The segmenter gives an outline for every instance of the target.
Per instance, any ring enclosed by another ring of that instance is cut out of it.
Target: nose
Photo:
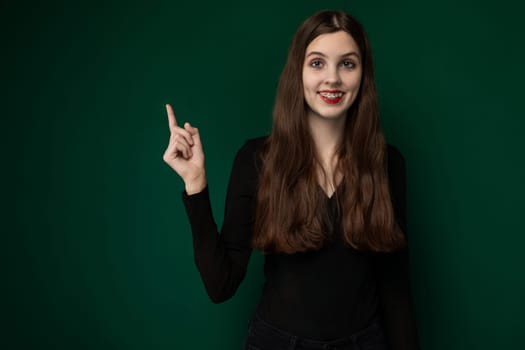
[[[328,85],[337,85],[341,83],[341,79],[339,69],[338,71],[338,67],[329,67],[331,68],[327,69],[327,75],[325,81]]]

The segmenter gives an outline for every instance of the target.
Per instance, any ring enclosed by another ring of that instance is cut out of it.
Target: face
[[[339,31],[334,33],[323,34],[315,38],[306,49],[303,70],[303,84],[305,100],[308,106],[308,113],[309,117],[328,119],[337,119],[344,118],[348,110],[354,101],[359,91],[362,73],[361,62],[361,55],[354,39],[347,32]]]

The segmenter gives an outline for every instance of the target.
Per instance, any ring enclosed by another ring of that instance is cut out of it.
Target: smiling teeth
[[[337,93],[320,93],[322,96],[330,99],[335,99],[340,97],[344,94],[341,92]]]

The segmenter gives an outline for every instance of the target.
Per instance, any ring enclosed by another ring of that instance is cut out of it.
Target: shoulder
[[[399,162],[403,162],[404,164],[405,160],[404,157],[400,150],[395,146],[390,144],[387,144],[387,156],[389,161]]]
[[[237,153],[236,158],[237,161],[242,161],[246,162],[248,161],[257,160],[266,143],[268,136],[260,136],[262,137],[253,138],[246,140],[240,148]]]
[[[239,153],[255,153],[260,152],[266,143],[268,136],[260,136],[262,137],[253,138],[246,140],[241,148],[240,147]]]
[[[402,231],[406,234],[406,174],[405,159],[399,149],[391,145],[387,145],[387,161],[388,167],[387,171],[391,198],[396,220]]]
[[[258,172],[261,166],[261,159],[260,155],[269,136],[260,136],[262,137],[253,138],[246,140],[237,152],[234,162],[234,167],[242,169],[242,171],[247,172]]]
[[[388,167],[388,172],[391,173],[395,173],[400,171],[404,171],[405,167],[405,159],[403,155],[400,150],[396,147],[388,143],[387,147],[387,151],[386,155]]]
[[[406,185],[406,168],[405,159],[403,155],[399,149],[391,145],[387,145],[387,152],[386,156],[387,172],[389,182],[392,193],[394,197],[398,197],[400,193],[404,192]]]

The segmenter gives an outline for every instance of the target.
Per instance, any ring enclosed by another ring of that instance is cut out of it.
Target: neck
[[[342,174],[336,171],[338,160],[337,150],[342,140],[345,120],[345,118],[337,118],[331,119],[321,118],[315,115],[309,115],[309,126],[312,137],[314,141],[317,155],[320,163],[317,169],[318,179],[320,185],[328,197],[331,197],[335,191],[335,189],[342,179]]]
[[[309,126],[312,137],[313,138],[317,154],[324,168],[325,166],[332,167],[334,161],[336,161],[336,152],[342,140],[345,122],[345,118],[326,119],[311,115],[309,117]]]

